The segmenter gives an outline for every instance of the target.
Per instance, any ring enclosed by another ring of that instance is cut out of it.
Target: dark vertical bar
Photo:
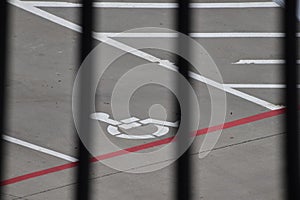
[[[76,200],[88,200],[90,195],[89,194],[89,189],[90,163],[89,161],[90,155],[88,151],[80,139],[78,139],[79,153],[78,151],[79,165],[77,171],[77,181]],[[92,49],[92,37],[93,19],[93,15],[92,0],[82,0],[81,16],[82,32],[80,42],[80,63],[84,62],[83,61]],[[80,133],[88,134],[86,138],[88,144],[90,130],[89,121],[89,111],[86,104],[90,102],[88,98],[90,97],[91,71],[87,71],[85,74],[84,72],[80,81],[80,89],[79,110],[81,118],[79,128]]]
[[[176,167],[177,176],[176,185],[176,195],[178,200],[187,200],[191,199],[191,164],[189,155],[190,153],[190,148],[177,160]],[[183,34],[189,35],[190,31],[190,15],[189,8],[190,0],[177,0],[178,6],[179,6],[177,12],[177,31]],[[189,82],[188,70],[189,72],[189,64],[185,59],[178,55],[177,58],[177,65],[179,68],[179,73],[182,74]],[[178,39],[178,47],[179,52],[184,53],[188,58],[189,52],[189,45],[184,39],[179,36]],[[179,138],[177,142],[177,147],[179,153],[183,146],[189,138],[190,136],[188,127],[184,127],[184,137]],[[184,98],[189,99],[190,95],[186,89],[178,82],[179,95]],[[190,110],[189,105],[185,105],[186,109]],[[178,113],[180,113],[180,107],[178,107]],[[187,120],[189,123],[189,119],[184,119]],[[181,118],[181,123],[183,120]]]
[[[284,52],[286,64],[285,67],[285,82],[286,86],[285,95],[285,99],[287,107],[286,118],[286,137],[285,144],[286,174],[286,182],[287,186],[286,199],[291,200],[300,199],[299,164],[299,144],[298,109],[298,96],[297,81],[298,77],[297,60],[297,39],[296,35],[297,27],[296,11],[297,7],[297,0],[286,0],[286,7],[284,13],[284,21],[285,35]]]
[[[0,180],[3,180],[4,166],[4,144],[2,138],[4,132],[6,127],[6,90],[5,86],[7,74],[7,48],[8,16],[8,10],[7,1],[5,0],[1,0],[0,7],[0,139],[1,137],[0,144]],[[3,194],[3,190],[1,186],[0,189],[0,194]],[[2,195],[0,195],[0,199],[2,199]]]

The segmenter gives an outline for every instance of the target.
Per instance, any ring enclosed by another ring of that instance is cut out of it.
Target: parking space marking
[[[176,8],[178,7],[176,3],[150,3],[128,2],[95,2],[94,1],[93,6],[97,8],[116,8],[137,9],[135,8],[142,9],[170,9]],[[277,3],[271,2],[229,2],[225,3],[191,3],[190,6],[192,8],[202,9],[201,8],[209,9],[214,8],[212,9],[237,8],[274,8],[279,7]],[[42,7],[49,7],[72,8],[81,7],[81,3],[62,2],[50,1],[44,2],[46,1],[26,1],[26,3],[33,5],[31,6]]]
[[[56,16],[43,10],[37,8],[28,3],[25,2],[27,1],[13,0],[8,0],[8,3],[31,13],[41,17],[48,20],[52,22],[63,26],[77,32],[81,32],[81,26],[80,26],[76,24],[59,17]]]
[[[226,86],[220,83],[193,72],[189,72],[189,76],[194,79],[201,82],[219,89],[236,96],[271,110],[275,110],[281,108],[281,106],[275,105],[271,103],[253,96],[245,93]],[[149,54],[142,51],[138,50],[123,43],[117,41],[110,38],[105,38],[101,36],[95,35],[95,38],[109,45],[130,53],[151,62],[156,62],[160,63],[159,65],[167,69],[169,69],[173,71],[177,71],[177,67],[168,61],[162,60]]]
[[[190,36],[194,38],[282,38],[284,37],[284,33],[274,32],[220,32],[216,33],[190,33]],[[148,33],[150,32],[144,33],[123,32],[120,33],[114,32],[98,32],[97,34],[104,37],[117,38],[173,38],[177,37],[177,33]],[[299,37],[300,35],[298,32],[297,36]]]
[[[211,127],[201,129],[196,132],[196,136],[204,135],[210,133],[220,130],[223,130],[247,124],[265,119],[277,116],[282,114],[286,111],[283,107],[282,109],[274,110],[261,113],[251,116],[232,121]],[[140,151],[167,144],[174,141],[172,136],[168,138],[162,139],[136,146],[131,147],[121,150],[114,152],[109,153],[98,156],[91,159],[91,162],[96,162],[124,155],[131,153]],[[8,185],[20,182],[53,173],[61,171],[75,167],[78,165],[78,160],[77,162],[73,162],[53,167],[46,169],[33,172],[16,177],[1,181],[0,186]]]
[[[134,48],[130,46],[107,37],[102,36],[97,33],[93,34],[93,36],[96,39],[102,42],[111,46],[129,53],[145,60],[158,63],[163,67],[177,72],[177,67],[172,64],[171,62],[164,60],[158,58],[140,50]],[[191,78],[202,82],[211,86],[212,86],[236,96],[249,101],[253,103],[272,110],[280,109],[282,107],[271,103],[253,96],[229,87],[223,86],[223,84],[217,82],[197,74],[190,72],[189,74]],[[15,6],[25,10],[36,15],[46,19],[55,23],[62,26],[81,33],[81,28],[80,26],[62,18],[54,15],[31,5],[31,4],[17,0],[9,0],[8,2]]]
[[[229,122],[216,126],[203,129],[197,131],[197,135],[201,135],[216,131],[233,127],[249,123],[264,119],[282,114],[285,110],[273,105],[276,110],[270,111],[252,116]],[[10,3],[20,8],[46,19],[75,31],[79,32],[81,31],[81,27],[73,23],[51,14],[47,12],[32,6],[29,6],[31,2],[27,3],[16,0],[9,0]],[[173,65],[167,63],[162,60],[144,52],[135,49],[131,47],[102,35],[102,36],[98,33],[93,36],[103,42],[108,41],[107,44],[122,49],[127,49],[134,50],[134,52],[128,52],[152,62],[159,62],[163,66],[169,69],[176,70]],[[77,159],[70,157],[70,159],[76,159],[70,163],[69,163],[51,168],[27,174],[17,177],[2,181],[0,185],[7,185],[30,179],[36,177],[44,175],[71,168],[77,166]],[[131,152],[135,152],[146,149],[165,144],[172,142],[172,138],[168,138],[159,140],[141,145],[128,148],[120,151],[107,154],[99,156],[91,160],[93,162],[118,156],[124,155]],[[227,89],[229,93],[235,91],[239,92],[241,93],[234,94],[238,96],[242,93],[240,91],[234,90],[229,86],[233,84],[225,84],[217,83],[219,88]],[[198,78],[196,80],[208,81],[212,81],[197,74],[189,73],[193,76]],[[16,145],[17,143],[18,139],[7,136],[5,140],[15,141]],[[283,37],[282,33],[274,33],[275,37]],[[44,148],[36,145],[32,145],[37,149]],[[40,151],[44,153],[47,153],[47,151]],[[272,5],[273,7],[277,7],[277,5]],[[19,145],[25,141],[21,141]],[[197,34],[203,34],[201,33],[194,33]],[[243,34],[242,32],[237,34]],[[245,36],[239,36],[244,38]],[[263,101],[265,103],[269,103],[264,101]],[[251,97],[253,96],[247,95]]]
[[[3,140],[4,140],[8,142],[22,146],[33,150],[47,154],[64,160],[72,162],[76,162],[78,160],[75,158],[62,153],[45,148],[28,142],[6,135],[3,135]]]
[[[229,87],[235,88],[252,89],[281,89],[285,88],[285,85],[283,84],[223,84]],[[300,85],[298,85],[298,88],[300,88]]]
[[[108,124],[107,131],[110,134],[116,137],[128,139],[152,139],[156,137],[160,137],[167,134],[169,131],[169,127],[174,127],[174,128],[178,127],[178,122],[172,122],[149,118],[145,119],[140,119],[136,117],[132,117],[125,119],[123,119],[119,121],[111,119],[109,114],[102,112],[98,112],[96,113],[92,113],[90,116],[91,119],[97,120],[103,123],[104,123]],[[121,129],[124,129],[126,130],[130,129],[140,127],[145,125],[152,125],[157,128],[151,134],[143,135],[128,134]]]
[[[272,103],[266,101],[261,99],[245,93],[227,86],[225,85],[209,79],[202,76],[193,72],[190,72],[190,77],[194,79],[202,82],[206,84],[214,87],[241,98],[249,101],[256,104],[269,109],[272,110],[276,110],[281,108],[281,106],[272,104]]]
[[[280,59],[243,59],[238,61],[234,63],[231,64],[242,65],[253,64],[260,65],[277,64],[284,64],[285,62],[284,60]],[[297,63],[300,64],[300,60],[297,60]]]

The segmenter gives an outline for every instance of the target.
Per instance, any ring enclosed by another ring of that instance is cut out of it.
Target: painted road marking
[[[92,113],[90,116],[90,118],[95,120],[99,120],[101,121],[115,126],[118,125],[122,124],[122,123],[116,120],[110,119],[110,118],[109,114],[101,112],[97,112],[99,113]]]
[[[171,122],[154,119],[150,118],[141,120],[140,119],[135,117],[131,117],[127,119],[124,119],[119,121],[111,119],[109,114],[101,112],[96,112],[98,113],[92,113],[90,116],[91,119],[97,120],[102,122],[108,124],[107,129],[107,131],[109,134],[119,138],[128,139],[152,139],[166,135],[169,131],[169,128],[165,126],[174,127],[178,127],[179,122]],[[122,132],[119,128],[127,130],[134,128],[140,127],[144,125],[151,125],[151,124],[155,126],[157,130],[150,134],[140,135],[127,134]]]
[[[277,110],[269,111],[233,121],[211,127],[205,128],[197,131],[196,136],[204,135],[210,133],[220,130],[228,129],[234,127],[247,124],[261,120],[277,116],[285,113],[285,109],[283,108]],[[174,141],[174,137],[171,137],[159,140],[158,140],[144,144],[131,147],[121,150],[114,152],[109,153],[92,158],[90,162],[97,162],[101,160],[104,160],[124,155],[131,153],[140,151],[167,144]],[[8,185],[12,184],[31,179],[53,173],[76,167],[78,165],[78,161],[65,164],[38,171],[26,174],[16,177],[1,181],[0,186]]]
[[[141,122],[139,123],[146,124],[156,124],[164,126],[174,127],[174,128],[178,127],[179,123],[177,122],[171,122],[159,120],[154,119],[150,118],[147,119],[139,121]]]
[[[284,37],[284,33],[274,32],[220,32],[216,33],[190,33],[190,36],[194,38],[282,38]],[[178,37],[176,33],[138,33],[129,32],[131,33],[123,32],[119,33],[115,32],[98,32],[97,34],[100,36],[104,37],[117,38],[173,38]],[[300,33],[298,33],[297,36],[300,37]]]
[[[275,110],[281,108],[280,106],[279,106],[258,98],[232,88],[227,87],[222,84],[212,80],[200,75],[193,72],[189,72],[189,76],[194,79],[224,91],[256,104],[269,109],[271,110]],[[111,46],[115,47],[131,54],[144,59],[151,62],[160,63],[159,65],[165,68],[173,71],[177,71],[177,67],[170,62],[165,60],[162,60],[156,57],[142,51],[134,48],[123,43],[117,41],[110,38],[106,38],[101,36],[96,33],[94,36],[94,38],[107,44]]]
[[[285,88],[285,85],[283,84],[223,84],[229,87],[235,88],[254,89],[281,89]],[[298,88],[300,88],[300,85],[298,85]]]
[[[81,27],[75,24],[63,19],[51,14],[39,9],[33,7],[29,7],[22,2],[14,0],[11,0],[10,3],[25,10],[35,14],[56,23],[73,30],[79,32],[81,31]],[[159,61],[163,63],[163,61],[150,55],[143,52],[138,52],[138,56],[150,61],[155,62]],[[116,46],[120,45],[126,49],[132,50],[133,48],[130,47],[121,43],[119,43],[113,40],[109,40],[112,42],[108,44],[114,44],[111,46]],[[192,77],[196,79],[197,80],[205,81],[206,82],[210,81],[210,80],[196,74],[192,74]],[[240,92],[236,93],[236,91],[231,88],[228,88],[224,90],[226,91],[231,93],[235,93],[235,95],[240,96],[244,96],[244,99],[245,98],[244,94]],[[54,155],[59,155],[58,151],[57,153],[50,152],[53,150],[48,150],[44,151],[45,150],[41,147],[28,145],[37,149],[41,149],[45,152],[49,152]],[[246,99],[257,102],[258,99],[254,97],[255,98],[251,100],[252,97],[250,95],[246,95]],[[217,83],[216,83],[211,84],[219,87],[217,88],[222,88],[224,89],[224,86],[222,86]],[[69,157],[68,159],[64,156],[59,156],[64,159],[74,160],[76,158]],[[268,108],[275,109],[279,107],[277,106],[273,106],[270,103],[271,107],[267,106]],[[268,102],[262,101],[261,104],[269,104]],[[10,141],[17,141],[17,139],[10,138]],[[21,146],[21,144],[27,144],[25,143],[19,142]],[[167,66],[168,68],[171,66]],[[117,43],[118,45],[115,44]]]
[[[135,117],[132,117],[127,119],[121,120],[119,120],[123,123],[128,123],[126,124],[134,122],[139,121],[139,119]]]
[[[104,37],[96,33],[92,35],[96,39],[104,43],[124,51],[148,61],[158,63],[163,67],[177,72],[177,67],[170,63],[169,61],[163,60],[144,52],[136,49],[123,43],[117,41],[110,38]],[[258,98],[245,93],[226,86],[224,88],[223,84],[214,81],[197,74],[190,72],[189,74],[191,78],[197,80],[214,87],[227,92],[231,94],[239,97],[266,108],[273,110],[279,109],[280,107],[264,100]],[[78,32],[81,32],[81,27],[78,25],[59,17],[40,9],[18,0],[8,0],[9,3],[13,5],[36,15],[49,20],[50,21]]]
[[[276,110],[281,108],[281,106],[277,105],[275,105],[266,101],[250,95],[240,91],[236,90],[225,85],[212,80],[206,78],[200,75],[193,72],[190,72],[190,77],[194,79],[202,82],[206,84],[214,87],[229,93],[233,95],[237,96],[241,98],[249,101],[256,104],[269,109],[272,110]]]
[[[133,123],[119,125],[120,128],[128,130],[128,129],[137,128],[135,127],[139,127],[142,125],[140,123],[136,122],[131,122]]]
[[[243,59],[238,61],[234,63],[231,64],[241,65],[250,64],[264,65],[271,64],[284,64],[285,62],[284,60],[280,59]],[[297,60],[297,63],[300,64],[300,60]]]
[[[215,131],[221,129],[225,129],[240,125],[245,124],[263,119],[275,116],[283,113],[284,111],[283,109],[279,109],[281,110],[272,111],[252,116],[231,122],[226,123],[218,126],[200,130],[197,133],[197,135],[200,135]],[[73,163],[70,163],[51,168],[44,170],[39,171],[17,177],[7,180],[2,181],[0,185],[6,185],[18,182],[32,178],[55,172],[74,167],[77,165],[77,162],[70,161]],[[113,152],[109,154],[99,156],[97,159],[93,159],[92,161],[94,162],[98,160],[111,158],[116,156],[123,155],[129,152],[135,152],[144,149],[164,144],[171,142],[169,137],[167,139],[156,141],[150,144],[142,145],[129,148],[127,151]],[[80,26],[76,26],[70,25],[74,28],[77,27],[79,31],[80,30]],[[6,138],[6,140],[14,140],[17,138],[9,138],[11,139]],[[50,19],[53,16],[49,15]],[[63,26],[68,27],[66,24]],[[27,9],[22,8],[25,10]]]
[[[226,3],[191,3],[190,7],[192,8],[201,9],[201,8],[208,9],[212,9],[210,8],[216,9],[221,8],[219,9],[230,8],[275,8],[280,7],[279,5],[273,2],[228,2]],[[97,8],[119,8],[134,9],[132,8],[138,9],[136,8],[143,9],[170,9],[176,8],[178,7],[176,3],[149,3],[127,2],[95,2],[94,1],[93,6]],[[27,1],[23,3],[25,3],[29,4],[32,6],[41,7],[45,7],[72,8],[81,7],[80,3],[61,2],[51,1]]]
[[[67,161],[74,162],[78,161],[76,158],[66,155],[62,153],[45,148],[28,142],[6,135],[3,135],[3,140],[7,141],[8,142],[16,144],[30,149],[40,152],[56,157]]]

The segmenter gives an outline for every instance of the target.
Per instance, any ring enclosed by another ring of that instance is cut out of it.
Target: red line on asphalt
[[[206,134],[212,132],[226,129],[246,124],[264,119],[276,116],[285,113],[285,108],[269,111],[251,116],[243,118],[222,124],[198,130],[195,135],[197,136]],[[173,141],[174,137],[175,136],[155,141],[140,145],[135,146],[114,152],[109,153],[98,156],[91,159],[91,162],[95,162],[127,154],[131,152],[135,152],[143,150],[162,145],[167,144]],[[16,177],[1,181],[0,186],[8,185],[16,183],[45,175],[72,168],[77,166],[79,162],[72,162],[65,164],[61,165],[38,171],[30,173]]]

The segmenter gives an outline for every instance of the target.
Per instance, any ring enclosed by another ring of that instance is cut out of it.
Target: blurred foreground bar
[[[5,0],[1,0],[0,5],[0,71],[1,69],[0,76],[0,139],[1,137],[0,144],[0,180],[3,180],[4,168],[4,162],[5,154],[4,143],[2,139],[6,126],[7,119],[6,116],[6,96],[7,98],[6,91],[7,69],[7,51],[8,53],[7,47],[8,25],[8,8],[7,1]],[[2,196],[3,192],[3,189],[4,188],[0,187],[0,200],[4,198]]]
[[[91,98],[91,82],[92,66],[82,74],[82,78],[80,81],[80,87],[79,108],[80,115],[81,117],[78,131],[85,134],[85,144],[88,145],[90,138],[90,131],[89,118],[90,112],[87,105],[90,101],[89,98]],[[88,151],[82,141],[78,137],[78,142],[79,150],[78,155],[79,161],[79,165],[77,169],[77,181],[76,200],[90,200],[90,189],[89,185],[90,169],[90,155]],[[93,13],[92,0],[82,0],[81,17],[82,32],[81,36],[79,52],[79,64],[81,64],[87,56],[92,49],[92,39],[93,17]]]
[[[286,130],[285,147],[285,151],[286,167],[285,165],[286,183],[287,188],[286,195],[286,200],[293,200],[300,199],[300,188],[299,161],[299,142],[298,111],[298,91],[297,87],[298,81],[297,56],[297,45],[298,45],[296,36],[297,32],[297,19],[296,15],[297,9],[297,0],[285,0],[284,19],[285,38],[284,47],[284,53],[286,64],[284,67],[285,73],[285,82],[286,86],[285,95],[285,100],[287,108],[285,126]]]
[[[191,169],[190,152],[190,148],[188,148],[181,157],[177,160],[176,165],[177,179],[175,189],[176,187],[176,200],[191,200]],[[177,31],[188,36],[190,32],[190,8],[189,10],[190,1],[188,0],[185,1],[179,0],[177,2],[179,6],[177,10]],[[183,136],[178,138],[176,142],[177,146],[177,153],[181,153],[181,151],[188,142],[190,136],[188,124],[180,123]],[[190,82],[188,74],[189,68],[189,63],[183,58],[179,55],[177,55],[177,65],[179,68],[179,73],[182,75]],[[179,54],[185,54],[186,57],[189,57],[189,53],[190,49],[188,42],[183,38],[179,35],[177,43],[177,46]],[[179,97],[185,98],[190,103],[190,95],[187,88],[177,80],[177,86],[179,94]],[[191,111],[190,105],[184,105],[186,110]],[[189,123],[190,119],[184,119],[180,118],[181,122],[186,121]],[[177,109],[177,113],[182,113],[179,106]],[[189,118],[189,115],[186,117]]]

